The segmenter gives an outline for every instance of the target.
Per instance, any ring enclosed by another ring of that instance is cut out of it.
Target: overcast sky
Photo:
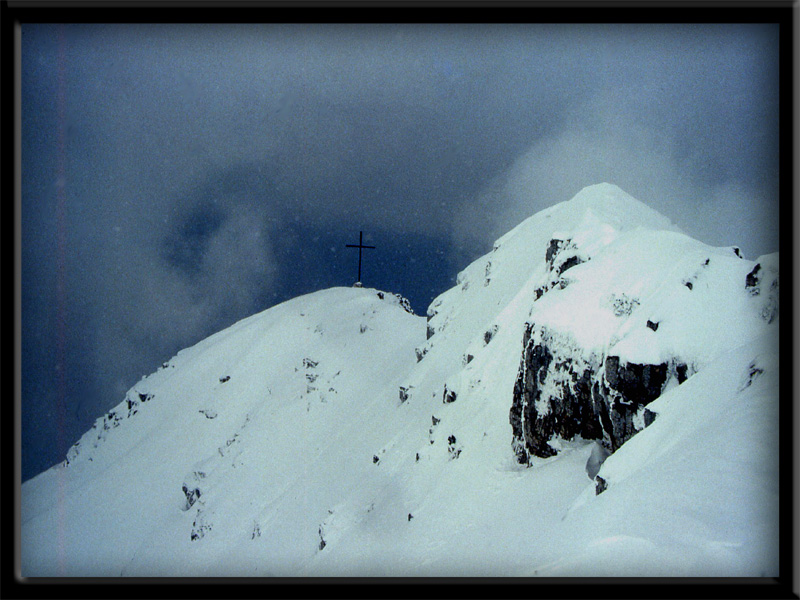
[[[748,259],[777,250],[778,130],[778,26],[759,25],[23,25],[22,29],[22,369],[23,481],[62,459],[67,449],[103,413],[123,400],[126,390],[180,350],[240,319],[299,294],[355,281],[358,256],[344,244],[357,243],[359,229],[376,249],[364,251],[363,284],[403,294],[421,315],[434,297],[454,284],[456,272],[490,249],[492,241],[534,212],[570,198],[586,185],[610,181],[664,214],[695,238],[716,246],[739,245]]]

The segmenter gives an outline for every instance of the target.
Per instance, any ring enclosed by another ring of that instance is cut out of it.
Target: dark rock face
[[[605,361],[605,377],[608,384],[611,388],[617,391],[622,402],[629,404],[637,403],[641,405],[646,405],[659,396],[667,375],[667,363],[656,365],[642,365],[633,363],[621,364],[618,356],[608,356]]]
[[[637,412],[638,406],[619,403],[615,403],[609,411],[611,422],[611,430],[609,433],[611,452],[615,451],[626,441],[643,428],[637,428],[634,421]],[[655,420],[655,414],[644,408],[644,422],[648,424]]]
[[[567,259],[558,267],[557,272],[560,275],[564,273],[567,270],[575,266],[584,262],[580,257],[576,256],[572,256]]]
[[[394,296],[399,300],[399,305],[408,313],[414,315],[414,313],[409,300],[401,295],[394,292]]]
[[[461,448],[456,445],[457,440],[453,434],[448,437],[448,451],[451,460],[457,459],[461,452]]]
[[[616,450],[642,428],[636,424],[637,416],[642,408],[660,396],[668,375],[668,365],[664,363],[656,365],[628,363],[620,363],[619,357],[610,356],[605,359],[605,382],[601,382],[600,388],[611,425],[610,429],[605,429],[608,443],[612,452]],[[655,418],[655,414],[645,408],[640,414],[646,428]]]
[[[401,386],[399,388],[399,398],[401,403],[405,402],[409,399],[410,395],[410,391],[413,386],[407,386],[409,387]]]
[[[533,326],[528,325],[524,336],[525,348],[519,374],[515,385],[510,418],[514,442],[513,446],[519,462],[526,463],[530,454],[544,458],[555,455],[557,451],[547,443],[556,435],[568,440],[578,435],[586,439],[602,439],[602,432],[594,405],[592,393],[592,368],[582,362],[569,359],[555,360],[546,340],[536,341],[532,339]],[[544,394],[543,389],[547,383],[553,384],[548,388],[557,391],[559,395]]]
[[[541,385],[545,379],[552,357],[546,345],[531,344],[532,326],[528,325],[523,338],[524,351],[519,373],[515,384],[509,420],[511,425],[515,452],[520,463],[528,462],[528,451],[538,456],[547,457],[555,454],[547,443],[550,437],[543,434],[548,424],[543,423],[541,418],[537,420],[537,413],[534,407],[541,395]]]
[[[557,239],[551,239],[545,254],[546,261],[551,269],[553,268],[554,260],[556,255],[559,251],[568,241]]]
[[[527,325],[523,340],[523,351],[509,416],[512,432],[512,447],[520,464],[527,464],[532,456],[547,458],[558,452],[548,443],[555,438],[570,440],[578,436],[586,440],[601,440],[604,447],[613,452],[640,430],[653,422],[657,415],[645,407],[660,395],[669,377],[675,377],[681,382],[686,379],[688,366],[681,364],[639,364],[622,362],[617,355],[603,358],[581,356],[571,349],[567,355],[558,348],[566,347],[550,334],[533,324]]]
[[[449,390],[445,384],[443,395],[443,403],[447,404],[455,402],[457,395],[454,390]]]
[[[768,265],[763,268],[761,263],[757,263],[745,279],[745,288],[751,296],[760,298],[762,303],[760,313],[762,319],[768,323],[772,323],[778,317],[779,309],[779,278],[778,273],[775,268]]]
[[[751,291],[755,295],[759,293],[758,287],[759,280],[759,276],[758,274],[761,268],[761,264],[759,262],[746,277],[745,283],[745,287]]]
[[[128,410],[128,417],[132,416],[138,412],[137,407],[139,402],[129,397],[126,398],[126,403]]]
[[[153,395],[134,391],[133,394],[130,393],[126,396],[125,401],[128,411],[127,417],[129,418],[138,413],[139,406],[144,403],[152,399]],[[113,415],[113,412],[108,414]]]
[[[562,274],[569,269],[588,260],[588,258],[580,256],[578,248],[570,239],[562,240],[554,238],[550,240],[545,256],[546,261],[551,272],[549,281],[544,285],[534,290],[534,301],[538,300],[543,295],[551,289],[563,289],[569,285],[569,280],[562,277]]]
[[[88,432],[69,449],[63,463],[66,467],[73,463],[89,448],[98,448],[107,438],[111,431],[119,427],[138,413],[143,404],[148,402],[154,398],[153,394],[139,392],[132,389],[128,393],[122,403],[95,421],[90,431]],[[84,455],[87,460],[92,461],[91,452]]]
[[[551,239],[545,254],[546,261],[550,270],[555,272],[555,276],[559,276],[569,269],[586,261],[585,259],[578,255],[578,248],[574,242],[570,239],[563,240],[555,239]]]
[[[182,490],[186,498],[186,504],[184,510],[188,510],[197,500],[202,495],[200,489],[195,487],[190,489],[185,483],[182,487]]]

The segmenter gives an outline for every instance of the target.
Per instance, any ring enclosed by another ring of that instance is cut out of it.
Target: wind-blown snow
[[[712,248],[685,236],[665,218],[614,186],[601,183],[528,219],[498,240],[492,251],[460,272],[457,285],[432,302],[428,319],[410,314],[394,294],[359,288],[335,288],[300,297],[244,320],[182,352],[143,380],[71,450],[67,460],[22,485],[22,576],[478,576],[777,575],[777,254],[747,262],[729,248]],[[598,496],[585,470],[594,442],[553,440],[560,454],[521,466],[512,452],[509,412],[527,322],[555,331],[566,353],[619,356],[631,362],[655,363],[677,355],[692,368],[685,383],[670,382],[662,396],[648,406],[656,421],[624,444],[598,468],[609,488]],[[564,241],[550,266],[545,259],[553,239]],[[758,262],[759,291],[744,285]]]

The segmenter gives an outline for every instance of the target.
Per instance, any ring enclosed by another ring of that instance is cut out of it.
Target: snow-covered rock
[[[331,289],[299,297],[244,320],[182,352],[140,382],[71,449],[66,461],[23,484],[21,497],[22,574],[102,576],[284,576],[777,575],[777,399],[778,255],[748,261],[734,248],[712,248],[687,237],[666,219],[614,186],[602,183],[525,220],[458,275],[457,285],[434,300],[425,318],[413,315],[402,296],[361,287]]]
[[[669,386],[681,384],[716,356],[770,330],[778,315],[777,256],[763,258],[765,283],[758,278],[762,264],[744,260],[727,249],[711,248],[676,232],[646,230],[641,224],[637,229],[616,234],[610,244],[583,253],[583,265],[575,265],[566,280],[557,266],[563,249],[552,253],[553,243],[542,258],[550,270],[547,283],[536,290],[523,341],[524,346],[510,418],[514,430],[515,448],[520,462],[527,462],[529,453],[545,458],[556,453],[548,442],[555,437],[570,439],[579,434],[586,439],[601,438],[612,452],[654,420],[654,413],[647,408]],[[762,287],[769,290],[766,298],[758,299]]]

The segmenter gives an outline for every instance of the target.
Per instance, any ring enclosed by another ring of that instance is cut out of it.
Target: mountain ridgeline
[[[597,439],[611,453],[656,418],[646,407],[666,390],[685,381],[712,357],[743,342],[746,337],[771,331],[778,314],[778,273],[777,254],[746,262],[738,248],[711,248],[676,232],[676,228],[614,186],[606,184],[585,189],[577,198],[533,217],[494,245],[492,254],[478,262],[484,264],[484,288],[502,276],[494,264],[508,261],[502,249],[522,253],[521,245],[541,248],[548,221],[573,229],[573,234],[560,232],[547,241],[531,280],[515,283],[529,295],[530,307],[524,326],[521,357],[510,410],[514,452],[519,462],[527,465],[531,456],[546,458],[557,454],[558,439]],[[435,302],[429,312],[428,339],[451,318],[449,313],[441,314],[442,299]],[[472,281],[463,273],[461,291],[467,291]],[[485,338],[487,344],[493,331],[487,331]],[[480,271],[477,264],[466,271]]]
[[[524,221],[458,275],[457,285],[434,300],[425,318],[414,315],[401,295],[364,288],[334,288],[295,298],[242,321],[181,352],[140,382],[71,449],[66,460],[22,486],[22,575],[149,576],[167,575],[268,576],[755,576],[777,574],[778,254],[747,261],[736,247],[714,248],[688,237],[664,217],[611,184],[599,184]]]

